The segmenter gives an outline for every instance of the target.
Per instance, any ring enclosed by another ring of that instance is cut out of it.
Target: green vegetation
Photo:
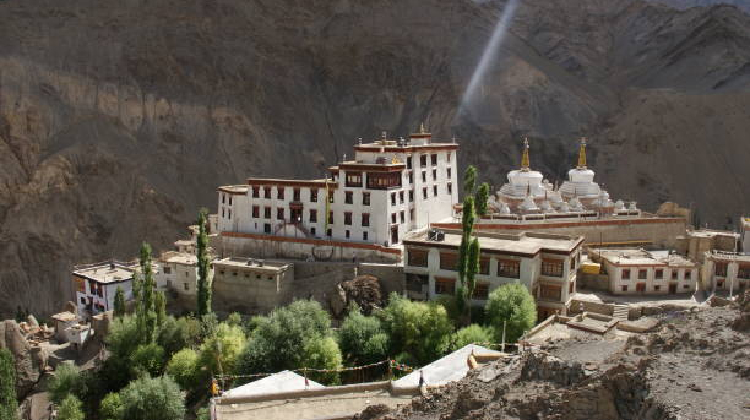
[[[61,404],[65,398],[71,395],[80,396],[85,395],[87,390],[85,377],[73,363],[69,362],[64,362],[57,367],[54,375],[50,381],[49,385],[50,399],[57,404]]]
[[[125,314],[126,310],[126,306],[125,301],[124,292],[120,286],[118,286],[115,293],[114,302],[113,315],[117,318],[122,318]]]
[[[102,420],[117,420],[120,416],[122,409],[122,403],[120,397],[118,393],[108,393],[103,399],[100,405],[99,413]]]
[[[155,295],[154,291],[155,287],[152,268],[152,251],[150,245],[144,242],[141,247],[140,252],[140,260],[141,272],[138,276],[138,281],[133,283],[138,285],[138,291],[133,293],[137,296],[136,303],[136,321],[140,335],[138,342],[144,344],[152,343],[154,341],[157,327],[157,317],[155,305]]]
[[[207,211],[201,208],[197,222],[199,230],[196,240],[196,252],[198,272],[197,289],[197,303],[196,314],[198,319],[202,319],[203,316],[211,312],[211,298],[212,290],[209,277],[210,263],[208,255],[208,242],[206,229],[207,223]]]
[[[352,365],[360,365],[378,362],[386,359],[389,351],[389,339],[383,328],[379,318],[371,316],[364,316],[358,306],[353,305],[342,324],[338,334],[339,346],[346,362]]]
[[[11,353],[8,349],[0,349],[0,420],[18,420],[17,411],[17,403],[15,385],[15,364],[14,359]]]
[[[185,405],[184,398],[177,384],[168,376],[154,378],[144,376],[128,384],[119,394],[119,409],[115,410],[114,420],[182,420],[185,412]]]
[[[185,348],[176,353],[169,362],[167,366],[166,371],[178,384],[183,390],[187,391],[195,389],[199,387],[199,377],[198,354],[195,350],[189,348]]]
[[[82,403],[75,395],[69,394],[61,402],[57,418],[60,420],[84,420],[84,414],[82,410]]]
[[[476,213],[481,216],[487,215],[488,211],[488,201],[490,193],[490,186],[486,181],[479,186],[475,196],[476,206]]]
[[[484,327],[477,324],[472,324],[472,325],[459,329],[453,336],[451,346],[451,350],[457,350],[469,344],[478,343],[494,343],[494,330],[490,327]]]
[[[533,298],[524,285],[518,284],[506,284],[496,289],[490,294],[486,309],[486,315],[488,324],[494,328],[496,343],[502,340],[503,329],[505,325],[505,341],[511,343],[516,341],[527,331],[535,325],[537,318],[536,307]]]

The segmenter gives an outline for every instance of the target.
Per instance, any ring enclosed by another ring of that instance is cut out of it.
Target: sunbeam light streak
[[[462,115],[466,110],[467,106],[471,103],[487,71],[496,58],[501,44],[507,32],[508,26],[515,12],[520,0],[510,0],[506,5],[489,41],[486,46],[479,62],[472,76],[464,94],[459,108],[458,115]]]

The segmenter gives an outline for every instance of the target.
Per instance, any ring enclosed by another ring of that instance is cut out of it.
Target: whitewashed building
[[[740,220],[740,229],[741,229],[740,233],[741,237],[740,242],[741,249],[745,254],[750,254],[750,218],[742,217]]]
[[[705,253],[705,261],[703,265],[703,287],[710,292],[725,292],[732,295],[743,292],[750,287],[750,255],[731,252],[712,251]]]
[[[536,300],[540,319],[544,319],[557,312],[564,314],[571,295],[575,293],[577,267],[580,261],[582,237],[527,232],[518,234],[478,234],[481,251],[480,258],[480,269],[477,275],[473,304],[484,305],[490,292],[503,284],[516,283],[525,285]],[[404,263],[407,289],[411,298],[434,299],[455,293],[458,280],[457,264],[459,258],[458,251],[461,241],[461,231],[431,232],[407,239],[404,243],[405,258]]]
[[[77,266],[72,273],[75,293],[75,300],[80,318],[85,320],[99,313],[114,310],[114,299],[117,288],[122,288],[126,301],[132,299],[132,283],[137,264],[114,262],[104,262],[92,264]]]
[[[354,157],[329,168],[330,178],[314,180],[293,180],[250,178],[245,185],[219,187],[218,192],[218,229],[221,234],[239,233],[272,235],[288,238],[336,241],[371,244],[387,247],[400,244],[409,231],[428,227],[428,223],[451,219],[454,205],[458,200],[457,167],[457,143],[432,143],[431,134],[422,128],[407,139],[391,140],[383,133],[381,139],[368,143],[359,142],[354,148]]]
[[[652,295],[662,295],[688,293],[695,293],[699,280],[699,268],[698,264],[683,256],[672,254],[667,251],[648,251],[637,249],[624,249],[620,250],[612,249],[589,249],[589,258],[593,261],[601,264],[603,274],[607,275],[609,279],[609,290],[612,294],[621,295],[647,294]]]

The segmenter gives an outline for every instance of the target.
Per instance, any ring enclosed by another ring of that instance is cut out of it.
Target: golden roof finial
[[[524,140],[524,146],[522,154],[521,167],[522,170],[528,170],[529,168],[529,145],[528,140],[526,137]]]
[[[586,169],[587,164],[586,157],[586,137],[582,137],[581,139],[579,155],[577,167],[577,169]]]
[[[421,124],[420,122],[419,132],[420,134],[424,134],[427,133],[424,123],[423,121]]]

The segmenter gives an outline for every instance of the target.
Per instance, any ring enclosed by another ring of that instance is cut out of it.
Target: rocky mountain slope
[[[38,313],[48,313],[70,297],[69,267],[76,262],[133,256],[141,239],[166,248],[201,206],[214,207],[216,185],[241,182],[246,176],[320,176],[322,168],[350,152],[355,138],[377,136],[381,129],[402,136],[425,120],[437,137],[457,136],[463,147],[459,164],[477,164],[484,178],[499,186],[506,171],[517,164],[520,137],[532,139],[532,165],[560,181],[574,160],[576,137],[591,137],[591,164],[614,196],[636,199],[647,209],[668,198],[699,208],[702,220],[718,224],[749,210],[750,132],[750,16],[731,6],[676,10],[664,5],[631,0],[523,0],[511,22],[510,29],[469,113],[456,115],[462,95],[503,7],[504,1],[356,0],[125,0],[117,2],[90,0],[10,0],[0,2],[0,203],[0,312],[7,315],[19,305]]]

